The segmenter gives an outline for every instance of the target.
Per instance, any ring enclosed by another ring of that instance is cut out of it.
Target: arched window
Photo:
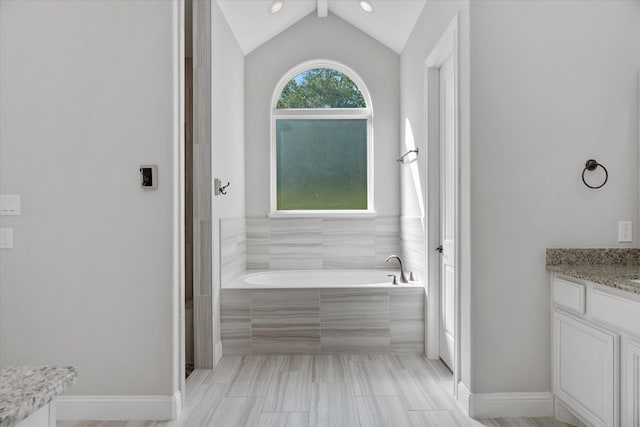
[[[300,65],[284,75],[275,90],[272,105],[271,164],[271,214],[328,215],[373,213],[373,187],[372,112],[370,96],[363,82],[354,72],[343,65],[329,61],[312,61]]]

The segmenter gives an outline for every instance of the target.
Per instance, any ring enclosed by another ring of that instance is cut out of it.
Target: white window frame
[[[270,217],[358,217],[375,216],[374,204],[373,159],[373,110],[369,91],[361,78],[350,68],[340,63],[329,60],[313,60],[302,63],[286,73],[277,84],[272,98],[271,109],[270,154],[270,196],[271,202]],[[345,119],[365,119],[367,124],[367,209],[347,210],[277,210],[277,190],[276,121],[280,119],[301,119],[312,120]],[[334,108],[312,109],[278,109],[277,104],[282,91],[289,81],[301,73],[315,68],[327,68],[335,70],[349,77],[357,86],[365,100],[366,108]]]

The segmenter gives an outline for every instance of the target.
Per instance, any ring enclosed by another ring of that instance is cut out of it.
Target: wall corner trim
[[[503,393],[470,393],[464,384],[458,383],[458,401],[464,409],[468,409],[468,416],[475,418],[518,417],[552,417],[554,413],[553,406],[553,396],[551,392],[525,392]]]
[[[124,395],[64,396],[57,398],[55,402],[58,420],[170,420],[179,418],[182,408],[182,400],[180,391],[176,391],[175,395],[167,396]]]

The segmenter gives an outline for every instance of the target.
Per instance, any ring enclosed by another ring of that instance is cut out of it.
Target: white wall
[[[461,1],[428,1],[418,19],[415,27],[401,55],[401,151],[417,146],[420,151],[417,162],[401,168],[401,192],[402,214],[405,218],[404,223],[416,223],[415,218],[423,219],[429,209],[428,205],[427,188],[428,184],[427,167],[430,158],[426,143],[425,77],[426,73],[425,60],[453,19],[457,14],[459,21],[459,82],[460,122],[461,202],[459,206],[462,218],[460,237],[462,256],[459,268],[461,284],[461,356],[460,378],[469,388],[471,379],[470,368],[471,352],[469,319],[470,303],[469,240],[469,152],[470,148],[469,117],[469,0]],[[416,239],[415,235],[420,228],[415,226],[403,228],[403,242],[409,242]],[[425,226],[417,239],[423,242],[427,231]],[[430,240],[439,238],[431,235]]]
[[[364,81],[371,95],[374,112],[374,162],[375,208],[379,216],[399,215],[399,167],[395,160],[398,156],[399,127],[398,122],[399,100],[399,55],[331,13],[327,18],[319,18],[313,13],[252,52],[245,59],[245,83],[246,187],[246,213],[248,217],[265,217],[270,209],[270,116],[272,96],[276,85],[285,73],[300,63],[314,59],[329,59],[343,63],[355,71]]]
[[[617,221],[638,219],[638,71],[640,64],[640,1],[511,1],[471,2],[471,36],[472,258],[473,392],[530,392],[551,390],[549,281],[544,269],[546,247],[632,247],[617,242]],[[586,189],[580,178],[586,160],[591,158],[601,161],[609,170],[609,182],[600,190]],[[634,224],[634,245],[638,245],[640,224]]]
[[[0,193],[22,195],[22,216],[1,218],[1,226],[14,228],[14,248],[0,252],[0,364],[72,364],[79,368],[78,382],[68,393],[78,395],[173,395],[177,389],[177,338],[171,324],[179,289],[174,248],[180,244],[175,237],[178,224],[177,172],[178,122],[175,111],[178,82],[177,50],[173,48],[176,37],[176,3],[161,0],[79,2],[56,0],[34,2],[3,0],[0,5]],[[142,191],[138,166],[147,163],[158,164],[159,189]]]
[[[213,196],[212,204],[213,226],[213,304],[214,346],[216,356],[221,355],[219,305],[220,283],[220,218],[244,218],[245,211],[244,104],[244,56],[227,23],[216,1],[212,1],[213,26],[212,101],[212,178],[217,177],[223,181],[223,185],[230,181],[226,196]]]

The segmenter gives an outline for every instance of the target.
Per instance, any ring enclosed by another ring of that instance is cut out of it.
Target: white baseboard
[[[470,408],[471,394],[465,384],[459,381],[457,385],[457,401],[462,410],[465,415],[470,416]]]
[[[537,392],[535,393],[470,393],[468,407],[469,411],[468,415],[475,418],[516,417],[552,417],[554,413],[553,396],[551,392]]]
[[[182,403],[180,391],[176,391],[173,396],[141,396],[137,395],[127,396],[61,396],[56,399],[57,419],[62,420],[171,420],[180,417]]]

